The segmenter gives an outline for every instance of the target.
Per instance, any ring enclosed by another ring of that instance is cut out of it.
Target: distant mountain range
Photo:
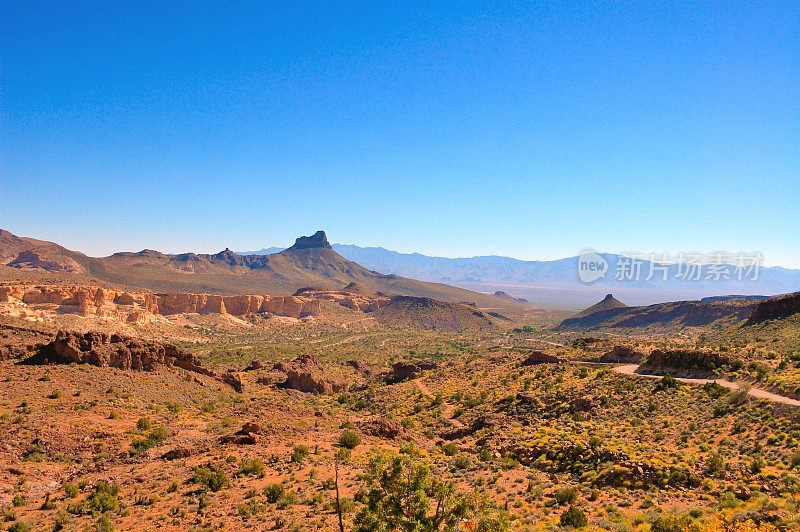
[[[339,254],[372,270],[426,281],[446,283],[468,289],[489,293],[503,291],[515,297],[525,298],[533,305],[578,309],[595,302],[611,291],[627,304],[644,305],[671,301],[733,295],[754,296],[778,295],[800,290],[800,271],[778,267],[758,268],[758,280],[751,280],[752,275],[746,275],[744,280],[738,280],[734,266],[728,265],[716,270],[714,266],[704,265],[698,267],[699,280],[685,280],[678,278],[679,266],[675,264],[664,266],[646,261],[639,262],[640,280],[616,280],[616,272],[624,267],[625,258],[621,255],[606,253],[598,254],[608,263],[608,275],[588,285],[578,278],[578,256],[549,261],[527,261],[501,256],[480,256],[468,258],[449,258],[428,256],[417,253],[405,254],[378,247],[360,247],[355,245],[333,244],[333,249]],[[267,248],[242,255],[273,253],[283,248]],[[647,280],[652,266],[655,275]]]

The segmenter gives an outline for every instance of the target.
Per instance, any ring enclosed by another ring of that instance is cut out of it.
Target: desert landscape
[[[507,294],[488,295],[371,272],[337,255],[321,232],[276,255],[242,257],[229,251],[210,256],[164,255],[154,251],[90,259],[52,243],[21,238],[4,230],[0,250],[0,363],[4,380],[0,395],[1,508],[8,530],[156,529],[419,530],[526,530],[584,528],[615,530],[785,530],[798,528],[797,495],[800,491],[800,296],[680,302],[639,307],[625,305],[611,294],[579,313],[540,309]],[[234,276],[238,295],[215,288]],[[215,292],[177,292],[202,285]]]
[[[201,2],[48,2],[4,0],[0,2],[0,532],[210,532],[214,531],[439,532],[800,532],[800,90],[800,2],[516,2]]]

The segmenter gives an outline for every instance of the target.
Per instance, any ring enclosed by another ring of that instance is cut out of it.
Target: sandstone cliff
[[[375,311],[387,305],[391,302],[391,298],[388,296],[379,292],[371,293],[360,288],[354,283],[352,283],[342,290],[327,290],[313,287],[303,288],[297,291],[294,295],[334,301],[346,307],[364,312],[370,312]]]
[[[5,304],[8,308],[49,310],[59,313],[69,313],[87,317],[104,317],[130,322],[143,322],[157,319],[161,316],[183,313],[215,313],[237,315],[252,313],[266,313],[297,318],[320,315],[320,300],[312,297],[296,296],[277,297],[262,295],[227,296],[208,294],[175,293],[169,294],[154,294],[146,292],[134,292],[102,288],[97,286],[38,286],[26,284],[0,285],[0,305]]]

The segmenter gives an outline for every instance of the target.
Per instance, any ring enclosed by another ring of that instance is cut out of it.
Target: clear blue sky
[[[52,240],[93,255],[148,247],[170,252],[240,250],[292,243],[296,236],[324,228],[332,241],[451,256],[499,254],[532,259],[571,256],[587,246],[607,251],[763,251],[767,263],[800,267],[800,6],[796,1],[764,3],[709,2],[551,3],[363,3],[329,2],[310,5],[220,2],[6,2],[0,5],[0,227],[19,234]]]

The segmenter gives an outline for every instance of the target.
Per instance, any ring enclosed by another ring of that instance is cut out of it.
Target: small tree
[[[572,505],[560,516],[560,525],[566,527],[580,528],[588,525],[588,519],[584,512],[578,508]]]
[[[466,497],[456,492],[452,483],[438,478],[428,461],[421,458],[415,448],[398,455],[378,453],[371,457],[366,474],[366,492],[364,498],[365,506],[355,515],[354,528],[356,532],[398,531],[431,532],[447,528],[454,528],[459,521],[471,517],[478,521],[478,531],[503,531],[508,529],[507,516],[500,514],[491,514],[485,502],[476,503],[474,499]]]
[[[359,436],[354,431],[348,430],[344,430],[340,436],[339,441],[339,445],[344,448],[349,449],[353,449],[361,444],[361,440]]]

